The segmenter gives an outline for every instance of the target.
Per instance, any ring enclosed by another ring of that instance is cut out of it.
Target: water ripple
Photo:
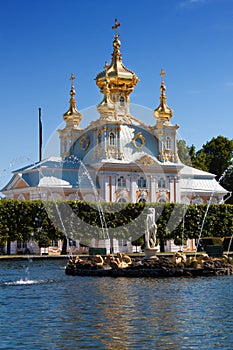
[[[92,349],[123,350],[144,349],[179,350],[185,349],[216,350],[233,348],[233,318],[232,301],[233,295],[232,276],[187,279],[183,278],[158,279],[142,278],[141,279],[80,277],[66,276],[64,272],[62,262],[53,261],[45,263],[33,263],[24,277],[25,271],[13,266],[0,265],[0,273],[4,273],[4,281],[0,282],[5,286],[18,286],[18,288],[7,288],[0,288],[0,301],[1,323],[0,329],[1,349],[40,350]]]
[[[31,280],[25,279],[21,279],[16,281],[10,281],[4,282],[1,284],[8,286],[17,286],[28,285],[43,284],[54,283],[58,281],[52,280]]]

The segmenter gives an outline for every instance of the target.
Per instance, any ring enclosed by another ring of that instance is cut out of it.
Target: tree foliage
[[[228,191],[233,193],[233,141],[225,137],[220,135],[221,136],[213,137],[210,141],[203,145],[200,150],[196,151],[194,146],[188,147],[184,140],[179,140],[177,144],[178,146],[178,154],[180,159],[183,163],[187,165],[191,165],[196,168],[205,171],[209,172],[216,175],[216,180],[220,181],[220,184]],[[226,203],[231,204],[233,203],[233,196],[228,198]]]
[[[195,148],[193,144],[191,147],[187,146],[186,141],[181,139],[182,140],[178,140],[177,143],[178,154],[179,158],[183,164],[190,166],[192,165],[193,158],[195,154]]]
[[[210,141],[203,145],[201,149],[197,152],[193,162],[194,166],[200,169],[209,171],[211,173],[216,174],[216,179],[218,180],[227,168],[232,165],[233,151],[233,140],[229,140],[229,139],[225,137],[220,135],[220,136],[211,139]]]
[[[0,247],[11,241],[27,241],[33,237],[41,247],[50,245],[52,240],[65,239],[66,237],[74,239],[79,239],[82,243],[89,242],[91,238],[103,239],[103,223],[100,219],[100,209],[96,203],[88,203],[80,201],[61,201],[57,202],[27,201],[21,201],[6,199],[0,200]],[[123,238],[132,241],[136,244],[143,241],[140,237],[144,236],[146,225],[147,209],[151,207],[155,208],[157,228],[157,237],[160,243],[167,240],[173,239],[177,241],[189,238],[199,238],[201,224],[203,220],[207,209],[207,205],[191,205],[187,206],[183,204],[169,203],[121,203],[103,203],[101,207],[106,225],[105,229],[109,229],[109,237],[119,239]],[[233,205],[219,204],[221,205],[210,205],[203,227],[202,233],[202,237],[220,237],[231,236],[233,229]]]

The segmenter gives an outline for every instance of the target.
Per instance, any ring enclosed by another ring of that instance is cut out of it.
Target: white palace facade
[[[178,156],[177,147],[177,133],[178,125],[172,125],[171,121],[173,112],[167,104],[163,69],[161,73],[160,99],[151,117],[152,125],[147,125],[130,112],[130,97],[139,80],[136,74],[124,66],[120,49],[121,44],[119,40],[118,23],[116,23],[111,64],[105,64],[104,70],[97,74],[95,81],[103,96],[102,101],[97,105],[96,118],[85,128],[80,127],[82,116],[76,106],[74,79],[74,74],[71,78],[71,84],[69,108],[67,112],[62,115],[65,123],[64,128],[58,130],[60,141],[60,156],[43,159],[39,162],[14,171],[11,180],[1,191],[7,198],[27,200],[44,199],[78,199],[87,201],[126,202],[174,202],[187,204],[192,203],[207,203],[211,195],[213,203],[222,203],[227,191],[216,182],[215,175],[182,164]]]

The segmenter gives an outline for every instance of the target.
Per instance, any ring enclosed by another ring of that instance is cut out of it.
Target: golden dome
[[[70,101],[70,106],[67,112],[63,114],[63,119],[67,122],[69,122],[79,124],[82,119],[82,115],[76,108],[76,104],[75,95],[76,93],[74,87],[74,81],[75,77],[74,74],[72,74],[70,80],[72,81],[71,85],[70,96],[71,96]]]
[[[107,74],[106,72],[106,77],[103,88],[103,92],[104,96],[102,101],[98,104],[97,109],[97,110],[100,114],[102,116],[106,117],[110,115],[113,115],[115,111],[115,105],[112,101],[110,97],[110,93],[108,85],[109,85],[109,79]]]
[[[130,70],[123,65],[122,60],[122,56],[120,50],[121,43],[119,39],[118,28],[120,25],[116,18],[115,24],[112,28],[116,30],[116,33],[114,37],[113,46],[113,50],[111,63],[109,65],[105,64],[105,70],[99,73],[95,78],[97,86],[99,87],[102,94],[105,83],[107,73],[109,80],[109,88],[110,92],[117,92],[121,91],[131,93],[139,80],[135,73]]]
[[[171,117],[172,117],[173,111],[167,104],[166,101],[166,93],[165,95],[166,88],[164,83],[164,79],[165,71],[162,69],[160,74],[162,79],[160,89],[161,93],[160,98],[160,104],[154,111],[154,115],[159,123],[169,122]]]

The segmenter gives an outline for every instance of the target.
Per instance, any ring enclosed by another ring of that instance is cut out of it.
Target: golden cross
[[[120,25],[120,24],[117,19],[116,17],[115,21],[115,25],[111,27],[113,28],[111,29],[115,29],[116,33],[117,36],[118,34],[118,28]]]
[[[166,73],[162,67],[160,75],[161,77],[162,82],[164,82],[164,76]]]
[[[70,79],[72,82],[72,87],[74,84],[75,77],[74,73],[72,73]]]

